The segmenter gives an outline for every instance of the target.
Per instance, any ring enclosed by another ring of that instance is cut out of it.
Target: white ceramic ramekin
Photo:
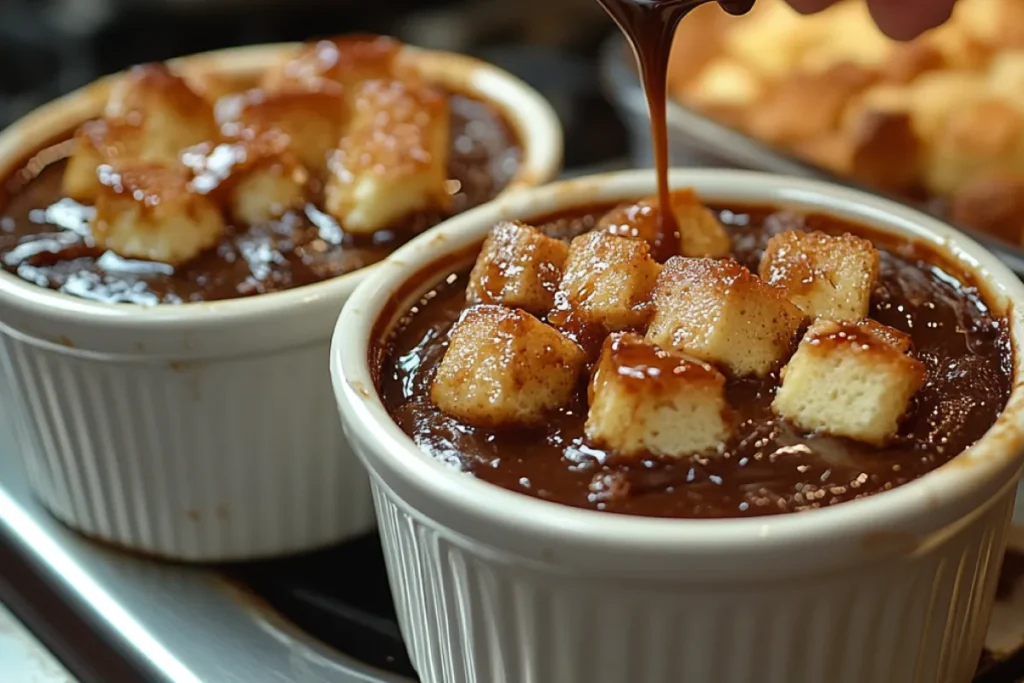
[[[765,518],[721,520],[674,520],[622,516],[562,506],[499,488],[449,468],[421,453],[388,416],[376,392],[367,347],[425,289],[408,286],[440,258],[473,250],[498,219],[526,220],[566,208],[651,194],[656,189],[653,174],[645,171],[600,176],[546,186],[467,212],[396,252],[355,291],[337,323],[331,354],[332,378],[346,433],[369,470],[394,601],[413,663],[425,683],[967,683],[976,667],[992,602],[1024,451],[1024,392],[1020,357],[1014,358],[1014,389],[1005,411],[983,439],[945,466],[891,492],[817,511]],[[737,171],[677,171],[672,176],[673,186],[694,186],[705,200],[778,205],[832,214],[934,247],[977,277],[990,305],[1010,316],[1014,348],[1024,343],[1024,286],[990,254],[945,225],[906,208],[863,194],[815,182]]]
[[[372,268],[286,292],[220,302],[147,307],[95,303],[39,288],[0,270],[0,407],[13,414],[17,440],[38,498],[61,520],[90,536],[157,556],[190,561],[239,560],[317,548],[374,528],[373,511],[367,479],[342,435],[325,372],[332,327],[346,298]],[[401,56],[432,81],[498,105],[524,146],[521,168],[507,192],[551,180],[561,168],[561,127],[552,109],[533,89],[497,68],[461,55],[406,48]],[[45,106],[0,134],[0,175],[8,174],[42,146],[100,112],[114,76]],[[180,59],[175,63],[186,74],[243,77],[256,75],[297,46],[271,45],[222,51]]]

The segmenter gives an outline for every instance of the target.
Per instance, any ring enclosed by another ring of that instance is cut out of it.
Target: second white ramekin
[[[290,291],[221,302],[146,307],[100,304],[45,290],[0,270],[0,409],[12,414],[18,444],[36,495],[59,519],[85,534],[130,549],[178,561],[221,561],[248,559],[314,549],[372,529],[374,521],[367,478],[343,437],[325,373],[332,326],[346,298],[372,268]],[[521,168],[506,193],[554,178],[561,165],[562,139],[558,118],[540,95],[506,72],[468,57],[407,47],[401,56],[430,81],[496,104],[523,144]],[[114,76],[45,106],[0,133],[0,176],[13,172],[35,152],[101,111]],[[298,47],[294,45],[266,45],[187,57],[174,63],[186,74],[245,77],[260,73]]]
[[[917,480],[889,492],[821,510],[763,518],[712,520],[651,519],[571,508],[505,490],[463,474],[426,456],[390,419],[376,391],[369,347],[432,282],[409,286],[444,258],[437,278],[451,271],[453,254],[471,253],[498,219],[531,219],[568,208],[649,195],[655,191],[654,174],[645,171],[600,176],[542,187],[456,217],[395,253],[352,295],[337,324],[331,354],[331,375],[347,434],[370,473],[389,577],[402,632],[422,681],[432,683],[968,683],[976,668],[992,604],[1024,451],[1024,387],[1019,355],[1014,358],[1013,392],[1002,415],[981,440],[951,462]],[[915,211],[871,196],[815,182],[737,171],[676,171],[671,184],[694,187],[704,199],[715,203],[766,204],[827,213],[928,245],[975,275],[990,306],[1008,315],[1015,350],[1024,344],[1024,286],[994,257],[956,231]]]

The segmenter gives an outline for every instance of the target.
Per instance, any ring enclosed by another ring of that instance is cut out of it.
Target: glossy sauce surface
[[[573,506],[638,515],[693,518],[741,517],[799,511],[847,501],[902,485],[947,462],[983,435],[995,420],[1009,396],[1012,355],[1005,322],[990,312],[975,289],[938,264],[942,262],[910,244],[881,253],[880,277],[872,297],[870,318],[911,335],[916,355],[927,367],[927,382],[915,398],[895,440],[883,450],[845,439],[803,434],[773,415],[769,406],[778,384],[777,373],[763,379],[728,380],[725,391],[731,407],[739,413],[740,423],[721,456],[694,456],[675,460],[650,458],[625,461],[587,444],[582,431],[586,415],[586,377],[582,377],[574,404],[553,415],[544,429],[495,432],[473,428],[439,412],[429,400],[429,384],[446,348],[447,334],[464,307],[467,270],[454,271],[410,312],[381,351],[380,392],[390,414],[424,451],[455,468],[508,489]],[[871,236],[855,227],[824,216],[804,216],[758,208],[716,210],[732,236],[736,259],[754,271],[768,239],[779,231],[801,229]],[[552,218],[540,227],[551,236],[567,238],[590,229],[607,207],[596,207],[586,212]]]
[[[229,228],[219,245],[177,269],[162,263],[123,259],[112,253],[103,253],[91,246],[88,222],[93,209],[61,197],[61,179],[65,164],[59,157],[71,150],[69,145],[58,145],[47,153],[59,160],[43,165],[36,159],[8,180],[0,212],[0,266],[32,283],[91,300],[145,304],[194,302],[236,298],[289,289],[326,280],[377,262],[407,240],[444,219],[495,197],[518,171],[522,151],[513,133],[494,106],[457,94],[451,94],[452,128],[449,176],[458,186],[450,213],[426,212],[415,214],[392,229],[361,237],[345,234],[333,218],[318,209],[315,199],[302,212],[286,214],[280,221],[244,228]]]

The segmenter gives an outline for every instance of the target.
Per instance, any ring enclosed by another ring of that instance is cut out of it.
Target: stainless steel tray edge
[[[113,550],[78,536],[51,517],[31,495],[25,474],[4,419],[0,419],[0,539],[33,565],[34,570],[58,596],[86,618],[107,644],[131,662],[134,669],[145,672],[145,680],[179,683],[409,683],[404,679],[373,669],[343,655],[302,634],[226,585],[214,569],[160,563]],[[59,632],[60,623],[51,626]]]

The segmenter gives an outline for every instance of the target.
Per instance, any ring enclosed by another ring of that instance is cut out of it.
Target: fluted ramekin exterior
[[[46,290],[0,269],[0,396],[38,499],[68,526],[101,540],[168,559],[207,562],[252,559],[315,549],[373,529],[375,522],[367,478],[343,435],[326,373],[333,322],[355,287],[376,265],[349,274],[285,292],[214,302],[148,306],[100,303]],[[556,114],[538,93],[503,70],[463,55],[405,47],[400,57],[433,83],[489,101],[502,112],[521,145],[521,163],[504,196],[552,179],[561,168],[562,134]],[[0,133],[0,177],[15,171],[28,157],[101,112],[116,74],[42,107]],[[173,63],[184,75],[219,75],[251,79],[299,48],[293,44],[237,48],[183,58]]]
[[[73,355],[73,350],[40,345],[8,334],[0,334],[0,373],[14,409],[16,444],[25,457],[31,483],[39,499],[62,521],[91,537],[149,554],[189,561],[219,561],[258,557],[316,548],[374,528],[373,511],[366,475],[342,435],[322,368],[328,352],[326,341],[257,356],[196,361],[172,361],[92,359]]]
[[[980,440],[946,464],[916,480],[878,495],[800,514],[717,520],[660,519],[612,514],[560,505],[494,486],[426,455],[392,420],[375,388],[379,372],[370,349],[429,288],[459,263],[468,264],[491,227],[500,220],[531,220],[575,207],[613,203],[654,193],[656,180],[650,171],[624,172],[558,183],[506,198],[453,219],[395,253],[354,292],[338,321],[330,357],[336,400],[352,447],[368,468],[394,603],[412,661],[425,683],[969,683],[978,664],[1024,459],[1024,285],[999,261],[963,235],[927,216],[883,199],[821,183],[746,171],[673,170],[671,185],[693,188],[707,201],[722,205],[769,204],[803,212],[828,213],[933,249],[975,279],[989,306],[1006,316],[1014,350],[1011,394],[1003,412]]]
[[[1016,488],[1009,486],[972,519],[890,555],[822,577],[795,571],[784,580],[732,583],[681,580],[671,566],[663,566],[660,577],[582,577],[555,566],[527,563],[479,539],[466,538],[413,512],[380,478],[371,477],[379,527],[399,622],[414,666],[424,683],[521,683],[529,681],[597,683],[701,681],[732,683],[968,683],[975,674],[994,595]],[[637,564],[661,563],[655,555],[635,557]]]

